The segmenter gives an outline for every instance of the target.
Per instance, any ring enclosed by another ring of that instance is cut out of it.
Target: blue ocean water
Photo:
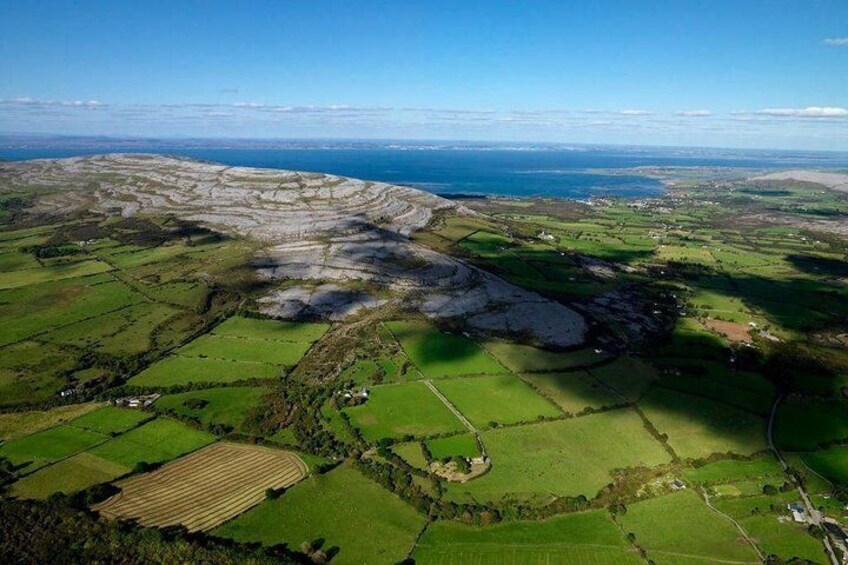
[[[419,144],[411,145],[365,143],[361,146],[350,144],[282,145],[278,147],[220,147],[185,144],[113,145],[59,145],[17,146],[0,144],[0,158],[9,160],[64,157],[111,152],[147,152],[177,155],[231,165],[313,171],[412,186],[442,194],[475,194],[525,196],[552,196],[582,199],[593,196],[650,196],[663,192],[661,180],[627,170],[634,167],[721,167],[730,169],[743,169],[784,169],[794,167],[848,167],[848,155],[834,153],[758,151],[671,148],[577,147],[508,147],[500,145],[469,147]]]

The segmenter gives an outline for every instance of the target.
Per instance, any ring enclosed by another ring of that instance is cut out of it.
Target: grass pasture
[[[44,467],[14,483],[10,490],[11,494],[19,498],[29,498],[44,499],[57,492],[69,494],[79,491],[97,484],[108,482],[130,472],[130,468],[109,461],[86,452],[82,452],[51,465]]]
[[[60,425],[27,436],[12,440],[0,445],[0,457],[4,457],[17,466],[22,466],[24,471],[28,472],[45,465],[89,448],[107,440],[107,436],[90,431],[65,425]]]
[[[844,446],[834,446],[823,450],[799,454],[805,464],[817,473],[835,483],[848,485],[848,447]]]
[[[421,371],[426,376],[432,378],[478,374],[494,374],[506,372],[506,369],[485,352],[476,342],[464,337],[440,332],[425,322],[414,321],[410,322],[395,321],[386,323],[410,359]]]
[[[255,379],[273,379],[280,375],[281,369],[273,365],[261,363],[245,363],[237,361],[222,359],[194,358],[177,356],[172,356],[156,363],[130,379],[127,384],[139,386],[165,387],[203,382],[208,383],[227,383]]]
[[[365,439],[371,441],[386,437],[398,438],[408,435],[419,437],[461,431],[465,429],[460,421],[423,382],[414,382],[406,384],[378,386],[371,389],[370,397],[365,404],[344,409],[354,427],[358,428]]]
[[[132,477],[118,483],[121,492],[92,508],[107,518],[133,518],[145,526],[158,526],[183,525],[190,531],[202,531],[214,528],[262,501],[267,489],[289,488],[303,478],[307,471],[306,465],[293,453],[264,447],[220,442],[206,447],[149,473]]]
[[[476,438],[473,434],[467,433],[441,438],[436,438],[426,441],[425,444],[430,453],[431,457],[438,460],[444,458],[454,456],[463,456],[469,458],[477,457],[480,453]]]
[[[7,441],[35,433],[42,430],[67,422],[101,407],[100,403],[87,403],[56,407],[49,410],[42,410],[19,412],[13,412],[0,414],[0,439]]]
[[[241,542],[258,542],[268,546],[286,542],[292,548],[319,538],[324,539],[324,551],[337,548],[338,552],[332,560],[336,565],[372,563],[397,563],[406,557],[425,521],[424,517],[397,497],[365,477],[350,465],[343,465],[325,474],[313,476],[290,489],[278,499],[264,502],[214,531],[214,535],[234,539]]]
[[[448,484],[448,492],[452,498],[463,500],[496,501],[506,497],[530,498],[552,494],[593,496],[602,488],[611,482],[613,469],[637,466],[654,466],[668,462],[670,458],[661,445],[647,431],[638,415],[632,409],[620,409],[577,418],[490,430],[482,433],[482,440],[492,461],[492,468],[487,474],[463,484]]]
[[[197,449],[215,440],[213,435],[194,429],[174,420],[160,417],[96,447],[90,451],[91,454],[132,469],[141,462],[157,463],[169,460]]]
[[[213,335],[207,334],[196,339],[179,350],[178,355],[184,357],[191,357],[226,360],[247,363],[260,363],[287,366],[293,366],[300,360],[309,348],[310,343],[283,342],[272,340]]]
[[[211,330],[213,335],[225,337],[236,337],[252,339],[260,339],[298,343],[312,343],[320,339],[329,328],[329,324],[281,321],[269,319],[248,318],[239,316],[232,316]]]
[[[520,379],[511,374],[438,380],[435,385],[446,398],[467,418],[478,428],[488,427],[492,424],[508,424],[533,421],[543,417],[556,417],[561,415],[561,411],[549,401]]]
[[[776,443],[784,449],[793,450],[814,450],[819,444],[836,440],[848,439],[848,408],[843,402],[785,401],[778,408],[774,431]]]
[[[626,402],[624,398],[600,382],[585,371],[575,371],[566,373],[523,373],[522,378],[558,405],[567,413],[576,414],[587,408],[611,407]]]
[[[750,455],[767,448],[766,435],[766,422],[764,418],[711,400],[661,388],[655,388],[647,393],[638,404],[648,419],[660,433],[667,433],[669,443],[680,457],[696,459],[706,457],[714,453],[734,453],[742,455]]]
[[[240,431],[242,424],[250,410],[259,404],[263,395],[267,393],[267,389],[260,387],[224,387],[198,390],[181,393],[165,395],[157,400],[154,406],[158,411],[172,412],[194,418],[205,426],[209,426],[218,424],[228,426],[235,430]],[[201,402],[207,403],[200,407]]]
[[[604,564],[609,563],[635,564],[643,562],[604,511],[591,511],[564,515],[537,522],[505,522],[485,527],[476,527],[449,521],[436,521],[430,525],[416,546],[413,555],[416,562],[422,565],[447,565],[457,563],[483,563],[497,565],[513,565],[521,563],[560,565]]]
[[[634,533],[638,544],[647,549],[648,557],[659,563],[674,562],[677,557],[706,560],[721,560],[746,563],[758,563],[758,557],[753,548],[740,538],[739,532],[728,520],[709,509],[697,493],[689,489],[629,505],[626,513],[619,518],[625,533]]]
[[[486,349],[505,366],[515,373],[540,372],[551,372],[582,367],[596,363],[604,358],[589,349],[584,349],[566,352],[557,352],[536,348],[531,346],[508,342],[498,341],[489,341],[484,344]]]
[[[697,468],[687,469],[682,472],[682,478],[687,482],[703,484],[718,484],[755,479],[772,478],[783,480],[784,474],[782,467],[775,457],[771,453],[749,460],[742,460],[730,459],[717,461]]]
[[[105,406],[68,422],[68,425],[106,435],[113,435],[121,433],[137,426],[153,417],[149,412],[109,406]]]

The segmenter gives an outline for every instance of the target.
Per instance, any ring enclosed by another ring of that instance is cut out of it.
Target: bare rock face
[[[848,192],[848,174],[807,170],[788,170],[755,177],[751,178],[752,181],[779,181],[792,180],[817,184],[821,185],[829,189],[842,192]]]
[[[458,213],[470,213],[450,201],[416,189],[322,174],[226,166],[184,159],[150,155],[114,154],[79,158],[9,163],[0,166],[0,190],[35,184],[55,189],[37,203],[41,211],[62,212],[83,209],[131,216],[140,212],[171,214],[224,231],[255,238],[268,244],[267,251],[255,264],[263,277],[315,281],[317,288],[295,287],[272,293],[258,300],[263,311],[282,317],[296,317],[306,313],[336,319],[386,303],[366,293],[343,289],[345,281],[369,282],[392,291],[430,317],[460,320],[475,330],[533,337],[542,344],[561,347],[582,343],[587,329],[583,317],[573,310],[446,255],[411,243],[408,234],[427,225],[436,209],[455,208]]]

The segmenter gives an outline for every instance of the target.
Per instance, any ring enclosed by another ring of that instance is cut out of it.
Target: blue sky
[[[239,2],[77,1],[55,2],[0,0],[0,132],[157,136],[382,138],[503,140],[828,149],[848,150],[848,1],[661,1],[417,2],[247,1]]]

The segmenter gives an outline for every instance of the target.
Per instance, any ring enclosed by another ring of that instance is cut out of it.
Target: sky
[[[79,1],[0,0],[0,134],[29,133],[154,137],[405,139],[556,142],[848,150],[848,0],[563,1],[298,1]]]

